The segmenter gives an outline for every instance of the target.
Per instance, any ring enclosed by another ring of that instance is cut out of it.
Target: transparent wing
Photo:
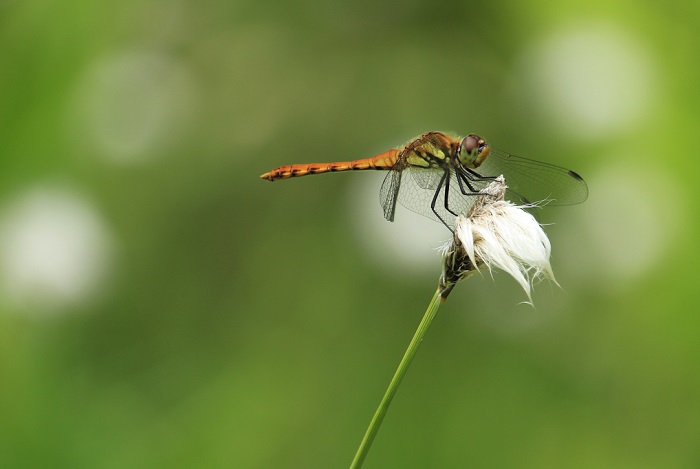
[[[586,200],[588,193],[588,189],[584,180],[575,172],[558,166],[513,155],[492,148],[490,153],[485,160],[476,170],[482,176],[494,176],[504,175],[508,189],[506,193],[506,198],[517,203],[523,202],[527,203],[545,200],[551,201],[548,205],[568,205],[580,203]]]
[[[451,211],[457,214],[466,214],[473,203],[474,196],[463,194],[454,171],[450,169],[449,185],[446,178],[441,185],[440,182],[444,174],[444,170],[440,168],[421,168],[409,166],[402,171],[403,175],[397,200],[405,207],[414,212],[449,226],[454,228],[455,216]],[[471,184],[477,191],[488,185],[489,181],[476,181]],[[430,207],[437,192],[435,207],[436,214]],[[465,191],[469,192],[468,188],[463,184]],[[447,203],[444,197],[447,192]],[[446,203],[449,210],[445,207]]]
[[[380,191],[379,199],[384,212],[385,220],[392,221],[394,220],[397,197],[401,183],[402,171],[398,170],[390,170],[384,179]]]
[[[444,173],[442,169],[410,167],[409,169],[409,173],[414,183],[423,189],[428,189],[435,191]]]

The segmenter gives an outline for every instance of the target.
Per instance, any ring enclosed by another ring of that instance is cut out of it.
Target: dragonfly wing
[[[504,175],[508,189],[505,198],[518,203],[532,203],[542,201],[549,201],[548,205],[568,205],[580,203],[586,200],[589,192],[586,183],[577,173],[558,166],[513,155],[493,148],[489,155],[476,171],[483,176],[495,176]]]
[[[399,192],[402,176],[402,171],[398,170],[390,170],[384,179],[384,180],[380,189],[380,203],[383,209],[385,219],[391,222],[394,221],[397,197]]]
[[[444,221],[449,226],[454,227],[455,215],[449,211],[466,216],[474,200],[474,196],[466,195],[462,193],[454,171],[450,171],[449,184],[444,183],[440,186],[436,199],[435,195],[444,171],[440,168],[426,168],[408,167],[402,172],[407,173],[403,176],[397,200],[405,207],[414,212],[441,223]],[[447,203],[449,210],[445,209],[445,194],[447,190]],[[435,211],[430,207],[435,199]],[[479,182],[480,187],[486,184]],[[470,191],[465,186],[465,191]]]
[[[443,170],[436,170],[436,168],[424,168],[410,167],[410,174],[415,183],[421,188],[426,189],[436,190],[443,174]]]

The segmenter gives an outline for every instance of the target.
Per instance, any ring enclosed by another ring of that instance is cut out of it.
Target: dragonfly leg
[[[480,194],[475,189],[470,182],[470,181],[461,170],[457,170],[456,175],[457,173],[457,179],[460,190],[463,195],[476,195]],[[465,184],[469,190],[468,192],[464,187]]]
[[[477,172],[469,168],[462,168],[465,170],[464,175],[468,178],[473,181],[482,180],[495,180],[497,176],[483,176]]]
[[[450,181],[451,177],[450,176],[450,171],[446,169],[442,179],[446,182],[445,183],[444,208],[451,214],[457,217],[457,213],[456,213],[449,208],[448,197],[449,197]]]
[[[441,222],[454,234],[454,232],[450,225],[443,219],[435,208],[438,196],[443,185],[449,174],[449,172],[445,172],[441,178],[438,184],[433,197],[431,204],[431,208],[434,213]]]

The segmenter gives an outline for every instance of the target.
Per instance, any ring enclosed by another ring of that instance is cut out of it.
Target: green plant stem
[[[437,312],[440,305],[444,300],[449,292],[441,285],[436,291],[392,379],[373,417],[351,464],[350,469],[359,469],[362,465],[373,441],[379,429],[391,402],[417,351],[433,320]]]

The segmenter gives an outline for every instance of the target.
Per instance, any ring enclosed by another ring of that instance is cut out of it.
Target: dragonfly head
[[[481,165],[490,152],[490,148],[484,139],[474,134],[471,134],[461,140],[459,147],[459,151],[458,156],[461,163],[466,167],[475,168]]]

